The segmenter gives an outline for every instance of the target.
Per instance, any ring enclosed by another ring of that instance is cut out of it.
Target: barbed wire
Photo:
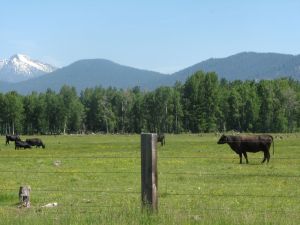
[[[50,155],[48,156],[1,156],[0,159],[10,159],[8,158],[15,159],[52,159],[134,159],[139,158],[140,160],[140,156],[96,156],[60,156]]]
[[[1,156],[0,159],[51,159],[94,159],[92,160],[101,159],[139,159],[142,157],[138,156],[58,156],[52,155],[50,156]],[[205,156],[196,156],[198,155],[192,156],[193,155],[189,156],[184,155],[186,156],[159,156],[158,160],[161,159],[205,159],[226,160],[234,160],[237,158],[235,157],[225,157]],[[276,159],[285,160],[300,160],[300,157],[272,157],[272,160],[278,160]],[[250,158],[253,159],[260,159],[262,158],[255,157]]]
[[[165,196],[163,197],[170,196],[192,196],[213,197],[242,197],[261,198],[287,198],[300,199],[300,195],[264,195],[244,194],[224,194],[204,193],[188,193],[170,192],[166,191],[164,192],[159,192],[159,196]],[[35,192],[50,192],[71,193],[98,193],[119,194],[141,194],[141,192],[139,191],[120,191],[100,190],[77,190],[67,189],[69,190],[63,189],[34,189]],[[15,191],[18,189],[16,188],[0,188],[1,191]]]
[[[36,174],[139,174],[142,172],[128,171],[39,171],[21,170],[15,171],[11,170],[7,171],[9,170],[5,171],[0,171],[0,173],[19,173]]]
[[[104,190],[106,191],[100,190],[81,190],[63,189],[40,189],[36,188],[38,189],[34,189],[34,191],[39,192],[64,192],[81,193],[89,193],[87,192],[94,193],[98,193],[96,192],[103,193],[108,193],[125,194],[140,194],[140,192],[134,191],[114,191]],[[13,188],[0,188],[1,191],[14,191],[17,189]]]
[[[159,156],[159,159],[207,159],[224,160],[234,160],[237,158],[235,157],[231,157],[233,158],[227,157],[223,157],[205,156]],[[300,160],[300,157],[290,157],[292,158],[286,157],[272,157],[271,156],[272,160],[278,159],[289,160]],[[262,158],[255,157],[251,157],[251,159],[260,159]]]
[[[60,207],[69,208],[79,209],[94,208],[119,208],[128,206],[126,205],[116,205],[118,204],[112,205],[85,205],[87,206],[81,205],[71,204],[65,205],[67,204],[60,204],[60,203],[56,206]],[[35,209],[43,209],[44,204],[38,203],[37,202],[37,206],[35,206],[31,205],[30,208]],[[15,209],[15,207],[11,206],[0,206],[0,208],[5,209]],[[55,207],[51,207],[49,208],[56,209],[61,210]],[[15,205],[18,206],[18,204]],[[45,208],[47,208],[46,206]],[[81,203],[82,205],[82,202]]]
[[[241,176],[245,176],[250,177],[248,176],[255,177],[272,177],[289,178],[300,178],[300,175],[292,175],[274,174],[238,174],[230,173],[226,174],[216,173],[210,173],[192,172],[178,172],[174,171],[176,172],[159,172],[159,174],[176,175],[185,175],[202,176],[206,176],[221,177],[225,177],[229,176],[232,177]]]
[[[169,196],[167,195],[174,196],[194,196],[211,197],[243,197],[260,198],[294,198],[300,199],[300,195],[260,195],[242,194],[222,194],[204,193],[206,194],[200,193],[177,193],[165,192],[160,194],[160,195]]]
[[[216,173],[212,173],[190,172],[180,172],[174,171],[176,172],[162,171],[157,172],[161,175],[182,175],[201,176],[205,176],[222,177],[226,177],[231,176],[229,177],[245,176],[250,177],[248,176],[255,177],[265,177],[270,178],[268,177],[289,178],[300,178],[300,175],[296,175],[274,174],[246,174],[230,173],[226,174]],[[22,170],[0,170],[0,173],[10,173],[19,174],[23,173],[30,174],[55,174],[53,175],[60,174],[139,174],[142,172],[138,171],[44,171]]]

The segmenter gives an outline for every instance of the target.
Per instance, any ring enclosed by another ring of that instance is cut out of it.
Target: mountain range
[[[0,79],[2,76],[2,81],[0,81],[0,92],[5,92],[14,90],[22,94],[27,94],[32,91],[43,92],[48,88],[57,91],[65,84],[70,86],[74,86],[79,91],[89,87],[101,86],[106,87],[110,86],[124,89],[139,86],[143,89],[151,90],[162,85],[172,85],[177,81],[185,82],[187,77],[200,70],[207,72],[216,72],[220,78],[225,78],[228,80],[249,80],[272,79],[280,77],[292,77],[293,79],[300,80],[300,55],[293,55],[273,53],[266,53],[244,52],[224,58],[212,58],[186,68],[172,74],[164,74],[152,71],[139,69],[118,64],[105,59],[92,59],[80,60],[62,68],[58,69],[48,64],[42,63],[47,66],[45,70],[38,70],[40,74],[28,73],[34,76],[26,75],[24,80],[14,80],[14,84],[8,79],[3,79],[4,76],[2,71],[9,63],[4,61],[0,61]],[[22,55],[16,55],[10,59],[29,59],[29,57]],[[16,69],[12,69],[9,71],[16,71]],[[37,70],[33,67],[33,72]],[[36,63],[39,61],[32,61]]]
[[[183,81],[188,76],[199,70],[207,71],[212,71],[216,72],[219,76],[228,80],[234,80],[238,79],[243,80],[250,80],[273,79],[281,77],[291,77],[295,79],[300,80],[300,55],[296,55],[296,56],[288,54],[244,52],[237,54],[224,58],[212,58],[194,65],[172,74],[175,78]]]

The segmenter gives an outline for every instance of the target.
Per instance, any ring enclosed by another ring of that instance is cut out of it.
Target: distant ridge
[[[241,53],[224,58],[212,58],[199,63],[172,74],[176,79],[183,81],[190,75],[194,73],[199,70],[202,70],[208,72],[212,71],[216,72],[219,76],[228,80],[233,80],[237,79],[244,80],[251,80],[272,79],[285,76],[300,80],[300,55],[293,55],[273,53],[265,53],[245,52]]]
[[[118,64],[108,60],[102,59],[88,59],[75,62],[70,65],[39,77],[24,81],[12,84],[13,83],[0,82],[0,92],[5,92],[14,90],[22,94],[26,94],[32,91],[43,92],[48,88],[57,91],[65,84],[76,88],[78,92],[88,87],[103,86],[101,87],[131,88],[139,85],[142,89],[151,90],[163,85],[172,85],[177,81],[185,82],[186,78],[197,71],[202,70],[206,72],[216,72],[220,78],[225,78],[228,80],[248,80],[273,79],[281,77],[290,77],[300,81],[300,55],[293,55],[273,53],[266,53],[244,52],[224,58],[212,58],[199,63],[169,75],[147,70],[138,69]]]
[[[121,65],[105,59],[88,59],[75,62],[68,66],[57,70],[53,72],[37,78],[14,84],[0,83],[0,91],[6,92],[10,90],[15,90],[21,93],[30,93],[31,91],[44,92],[49,88],[53,90],[57,91],[65,84],[76,87],[77,90],[80,91],[88,87],[95,87],[95,86],[124,88],[125,89],[129,87],[139,86],[143,88],[155,88],[154,84],[159,80],[166,75],[156,72],[138,69]]]

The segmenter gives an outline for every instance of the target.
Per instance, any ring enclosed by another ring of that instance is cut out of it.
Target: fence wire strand
[[[0,159],[51,159],[140,159],[140,155],[138,156],[57,156],[53,155],[49,156],[50,155],[44,156],[11,156],[7,155],[5,156],[1,156]],[[205,155],[205,156],[194,155],[187,156],[189,155],[177,156],[165,156],[161,155],[160,157],[159,155],[159,159],[205,159],[226,160],[234,160],[237,158],[235,157],[225,157],[209,156]],[[300,160],[300,157],[272,157],[272,159],[287,160]],[[257,157],[256,157],[252,157],[252,159],[262,159]]]
[[[188,176],[188,175],[192,176],[209,177],[209,176],[216,177],[238,177],[242,176],[253,177],[277,178],[300,178],[300,175],[296,175],[274,174],[237,174],[231,173],[227,174],[217,173],[212,173],[190,172],[182,172],[178,171],[172,172],[167,171],[165,171],[159,172],[159,175],[183,175]],[[24,171],[20,170],[0,170],[0,174],[3,173],[9,173],[20,174],[24,173],[29,174],[53,174],[55,175],[60,174],[67,174],[65,175],[72,174],[140,174],[140,171],[38,171],[28,170]]]
[[[66,157],[51,155],[53,156],[33,156],[35,157],[27,156],[1,156],[0,159],[138,159],[136,158],[140,159],[140,156],[75,156],[70,156]]]
[[[35,192],[52,192],[69,193],[101,193],[118,194],[140,194],[140,192],[136,191],[118,191],[100,190],[81,190],[63,189],[34,189]],[[0,191],[15,191],[19,189],[9,188],[0,188]]]
[[[174,192],[164,191],[166,192],[161,192],[160,191],[159,196],[165,196],[163,197],[170,196],[192,196],[213,197],[240,197],[259,198],[287,198],[300,199],[300,195],[261,195],[241,194],[224,194],[204,193],[184,193]],[[123,194],[141,194],[141,192],[137,191],[120,191],[100,190],[82,190],[62,189],[34,189],[34,191],[39,192],[50,192],[71,193],[92,193]],[[0,188],[0,191],[16,191],[16,189],[10,188]]]

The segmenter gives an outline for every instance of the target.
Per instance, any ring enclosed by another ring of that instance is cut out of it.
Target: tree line
[[[199,71],[187,79],[185,83],[177,83],[171,87],[160,87],[152,91],[146,91],[136,87],[126,90],[114,88],[105,88],[101,87],[87,88],[78,94],[75,87],[63,86],[58,93],[50,89],[43,93],[33,92],[25,97],[16,92],[0,93],[0,132],[4,134],[8,133],[31,134],[92,133],[118,133],[162,132],[173,133],[190,132],[194,133],[203,132],[221,132],[232,130],[243,132],[295,132],[300,130],[300,82],[289,78],[282,78],[273,80],[247,81],[219,79],[216,73],[212,72],[207,73]]]

